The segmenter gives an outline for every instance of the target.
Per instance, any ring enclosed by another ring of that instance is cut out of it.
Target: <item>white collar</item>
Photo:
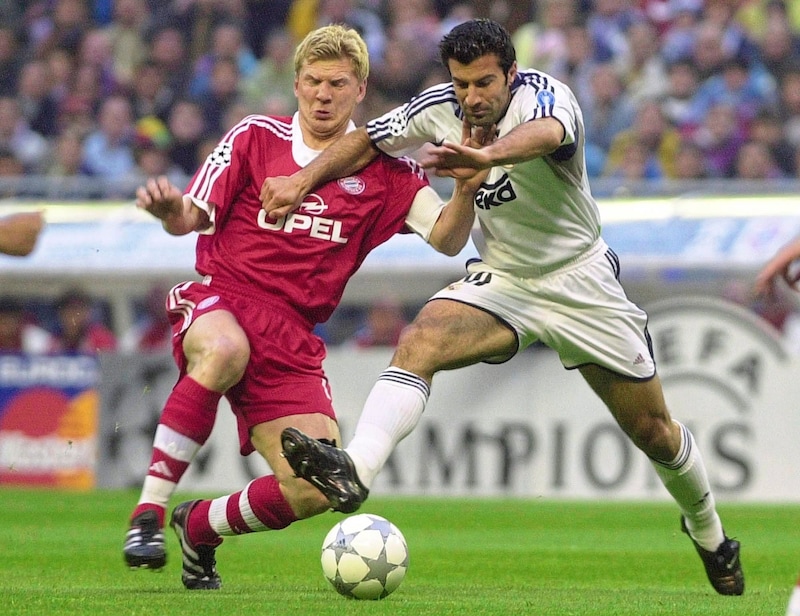
[[[296,163],[301,167],[305,167],[321,153],[321,150],[315,150],[309,147],[304,143],[302,130],[299,121],[299,112],[295,112],[292,118],[292,156]],[[349,120],[346,130],[346,134],[356,129],[354,122]]]

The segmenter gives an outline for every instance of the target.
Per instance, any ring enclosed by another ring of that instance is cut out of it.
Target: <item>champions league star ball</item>
[[[356,599],[383,599],[397,589],[406,574],[409,558],[407,544],[402,534],[396,526],[384,518],[373,514],[364,513],[351,516],[342,520],[331,529],[323,541],[321,559],[323,574],[339,593],[346,597]]]

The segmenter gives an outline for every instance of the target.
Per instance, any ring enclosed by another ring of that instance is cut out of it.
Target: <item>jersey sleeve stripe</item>
[[[278,137],[287,141],[291,141],[291,125],[271,117],[258,115],[249,115],[227,132],[220,142],[220,145],[228,145],[232,148],[236,138],[253,127],[257,127],[267,129]],[[211,163],[209,159],[206,159],[187,190],[187,194],[207,203],[213,184],[226,167]]]
[[[452,84],[442,84],[428,89],[416,96],[406,103],[398,113],[403,113],[407,123],[415,116],[430,107],[443,104],[451,104],[455,116],[461,118],[461,112]],[[366,128],[369,136],[375,143],[392,136],[391,127],[395,121],[396,113],[390,113],[367,122]]]

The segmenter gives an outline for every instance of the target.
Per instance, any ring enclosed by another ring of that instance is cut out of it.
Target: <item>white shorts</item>
[[[566,368],[573,369],[588,364],[596,364],[617,373],[636,379],[650,379],[656,374],[651,342],[647,329],[647,314],[627,297],[619,281],[619,263],[616,255],[601,238],[590,248],[572,261],[551,272],[535,277],[518,277],[497,270],[479,261],[468,264],[466,277],[435,294],[431,299],[450,299],[480,308],[496,316],[516,333],[519,351],[538,341],[555,350]]]

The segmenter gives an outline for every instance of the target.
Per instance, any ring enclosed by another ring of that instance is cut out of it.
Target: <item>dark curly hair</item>
[[[516,53],[509,32],[501,25],[491,20],[482,18],[469,20],[458,25],[443,37],[439,45],[441,61],[445,67],[449,67],[448,62],[451,58],[466,65],[485,55],[493,54],[498,57],[500,66],[504,73],[508,73],[516,59]]]

